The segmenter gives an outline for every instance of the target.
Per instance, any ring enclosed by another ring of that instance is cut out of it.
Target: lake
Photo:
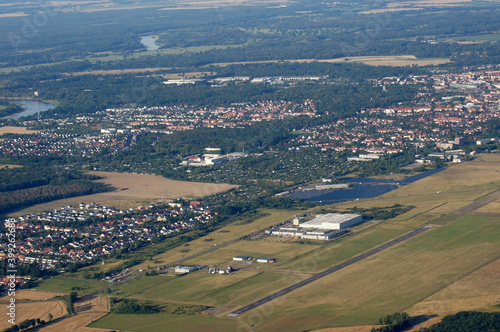
[[[386,179],[360,178],[348,178],[343,180],[351,184],[349,189],[333,190],[327,190],[297,191],[287,196],[291,198],[302,198],[312,203],[319,204],[329,204],[355,200],[358,199],[371,198],[379,196],[396,189],[401,185],[405,185],[419,180],[443,170],[443,168],[427,171],[422,173],[402,180]]]
[[[160,38],[156,36],[142,36],[140,42],[146,47],[147,51],[152,51],[157,50],[161,47],[155,43]]]
[[[21,106],[21,107],[26,110],[22,112],[11,117],[9,117],[9,119],[16,120],[20,118],[20,117],[27,116],[46,111],[54,108],[55,106],[54,105],[35,100],[21,100],[23,99],[15,100],[9,99],[8,101],[17,105]]]

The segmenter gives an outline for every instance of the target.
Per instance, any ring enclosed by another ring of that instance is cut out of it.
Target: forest
[[[421,329],[420,332],[445,332],[449,331],[458,332],[473,332],[496,331],[500,331],[500,313],[492,313],[468,311],[464,311],[453,315],[445,316],[441,322],[430,327]]]
[[[0,213],[5,213],[22,207],[63,198],[65,198],[96,193],[111,190],[105,184],[91,182],[99,177],[74,171],[65,170],[58,167],[37,167],[32,165],[25,167],[0,169]]]

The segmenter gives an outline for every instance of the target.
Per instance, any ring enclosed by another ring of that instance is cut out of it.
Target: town
[[[108,256],[118,252],[123,249],[132,250],[141,248],[141,244],[145,245],[158,242],[172,235],[179,234],[196,226],[210,222],[218,214],[196,200],[189,203],[181,201],[169,203],[163,206],[152,204],[124,210],[101,205],[94,203],[82,203],[77,206],[68,206],[58,209],[37,214],[31,214],[15,218],[5,219],[5,224],[15,224],[17,237],[16,246],[16,257],[18,264],[36,264],[43,270],[55,270],[62,273],[69,264],[77,263],[83,266],[94,262],[101,257]],[[2,252],[0,252],[0,259],[6,259],[7,242],[2,241]],[[7,235],[1,234],[2,239]]]

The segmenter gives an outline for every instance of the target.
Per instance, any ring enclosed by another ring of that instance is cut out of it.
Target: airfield
[[[259,215],[227,225],[199,238],[167,251],[131,268],[138,276],[129,282],[112,284],[83,278],[81,271],[45,281],[37,287],[37,291],[57,291],[69,293],[74,287],[80,287],[82,294],[102,291],[109,287],[110,297],[135,299],[141,302],[148,301],[164,307],[180,306],[184,311],[142,315],[108,314],[89,325],[94,331],[100,328],[127,331],[164,331],[166,325],[172,330],[195,331],[300,331],[312,329],[329,328],[341,332],[343,327],[374,326],[380,317],[398,311],[406,311],[424,321],[467,309],[500,311],[500,280],[497,267],[500,261],[499,194],[500,183],[499,154],[478,155],[474,161],[450,166],[443,171],[376,198],[334,205],[337,210],[346,210],[355,206],[362,208],[391,206],[397,204],[415,206],[412,210],[386,221],[371,220],[355,227],[348,234],[329,241],[301,241],[294,239],[266,237],[259,232],[306,211],[261,210]],[[205,268],[182,276],[164,272],[159,267],[181,265],[201,265],[222,267],[234,266],[234,274],[209,274]],[[236,315],[229,315],[273,294],[303,282],[315,276],[321,276],[276,298]],[[233,256],[276,257],[276,263],[234,262]],[[421,233],[387,247],[393,241],[425,226]],[[364,257],[331,273],[324,273],[357,257]],[[146,272],[158,271],[158,275],[148,276],[140,274],[139,270]],[[108,259],[105,267],[118,265],[116,260]],[[193,308],[207,308],[198,312]],[[372,252],[381,246],[383,250]]]

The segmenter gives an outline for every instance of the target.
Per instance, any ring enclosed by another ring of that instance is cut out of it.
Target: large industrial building
[[[318,215],[313,219],[299,224],[299,228],[310,228],[328,230],[335,230],[344,229],[359,223],[362,222],[362,216],[355,214],[341,214],[330,213],[322,215]]]
[[[290,237],[297,237],[303,239],[328,240],[346,233],[346,228],[362,222],[362,216],[354,214],[339,214],[330,213],[322,215],[317,215],[314,219],[303,222],[304,218],[302,217],[296,217],[291,224],[284,225],[278,229],[274,228],[266,232],[271,236]]]

